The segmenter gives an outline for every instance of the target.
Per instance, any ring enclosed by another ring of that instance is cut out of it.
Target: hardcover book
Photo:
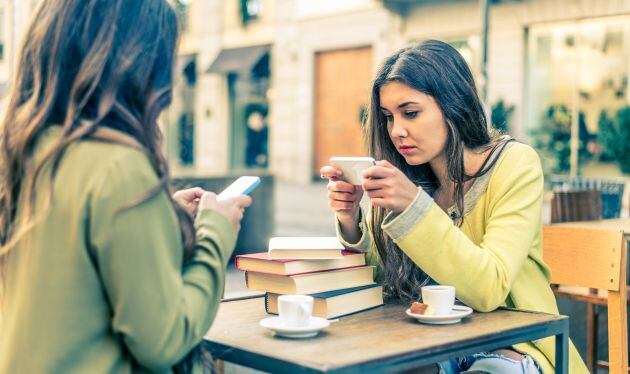
[[[283,259],[279,260],[270,258],[268,252],[235,256],[235,266],[238,270],[281,275],[293,275],[330,270],[348,268],[366,265],[365,253],[356,253],[344,251],[341,258],[322,260],[305,260]]]
[[[381,284],[373,284],[364,286],[319,293],[310,295],[314,297],[313,316],[329,319],[348,315],[367,310],[383,305],[383,288]],[[277,301],[280,294],[272,293],[265,294],[265,306],[267,313],[278,314],[278,305]]]

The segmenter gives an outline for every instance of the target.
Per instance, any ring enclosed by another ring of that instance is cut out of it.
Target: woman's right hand
[[[344,173],[339,169],[328,165],[320,168],[321,177],[329,179],[329,182],[327,186],[329,207],[334,211],[338,220],[342,224],[346,224],[355,223],[358,216],[359,203],[363,194],[363,190],[360,186],[356,186],[340,179]]]
[[[216,194],[212,192],[205,192],[202,196],[199,205],[199,210],[210,209],[216,211],[226,217],[228,220],[234,227],[237,233],[239,232],[245,208],[250,206],[252,203],[252,198],[245,195],[238,196],[219,201]]]

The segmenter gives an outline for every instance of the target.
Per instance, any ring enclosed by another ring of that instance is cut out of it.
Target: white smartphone
[[[217,200],[225,200],[225,199],[241,195],[246,195],[256,188],[260,183],[260,178],[255,176],[241,176],[234,182],[225,189],[217,196]]]
[[[362,172],[368,168],[375,165],[375,160],[371,157],[332,157],[329,161],[332,165],[340,169],[344,173],[343,179],[354,185],[360,185],[362,178]]]

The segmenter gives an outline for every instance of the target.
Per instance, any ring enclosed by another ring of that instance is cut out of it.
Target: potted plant
[[[544,166],[547,172],[551,172],[555,174],[563,174],[569,172],[570,168],[571,140],[571,134],[572,114],[570,109],[564,104],[554,104],[549,107],[545,114],[540,126],[531,131],[535,146],[542,154],[545,162]],[[579,117],[579,145],[578,152],[580,161],[585,161],[591,157],[591,153],[588,151],[587,146],[592,137],[586,126],[584,118],[584,113],[580,112]]]
[[[624,174],[630,174],[630,106],[627,106],[617,111],[616,115],[612,119],[604,110],[600,115],[598,126],[599,129],[598,136],[599,141],[607,158],[616,161]]]
[[[509,123],[515,109],[514,105],[505,104],[505,100],[501,99],[492,106],[491,113],[491,121],[492,127],[502,133],[508,133],[510,128]]]

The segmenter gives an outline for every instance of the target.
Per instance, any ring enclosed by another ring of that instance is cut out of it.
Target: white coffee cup
[[[301,327],[307,325],[312,315],[313,307],[313,297],[304,295],[283,295],[278,298],[278,307],[279,315],[284,325],[291,327]]]
[[[450,314],[454,305],[456,292],[455,287],[451,286],[437,285],[432,286],[425,286],[421,288],[422,297],[423,303],[427,304],[433,312],[432,314],[439,315],[446,315]]]

